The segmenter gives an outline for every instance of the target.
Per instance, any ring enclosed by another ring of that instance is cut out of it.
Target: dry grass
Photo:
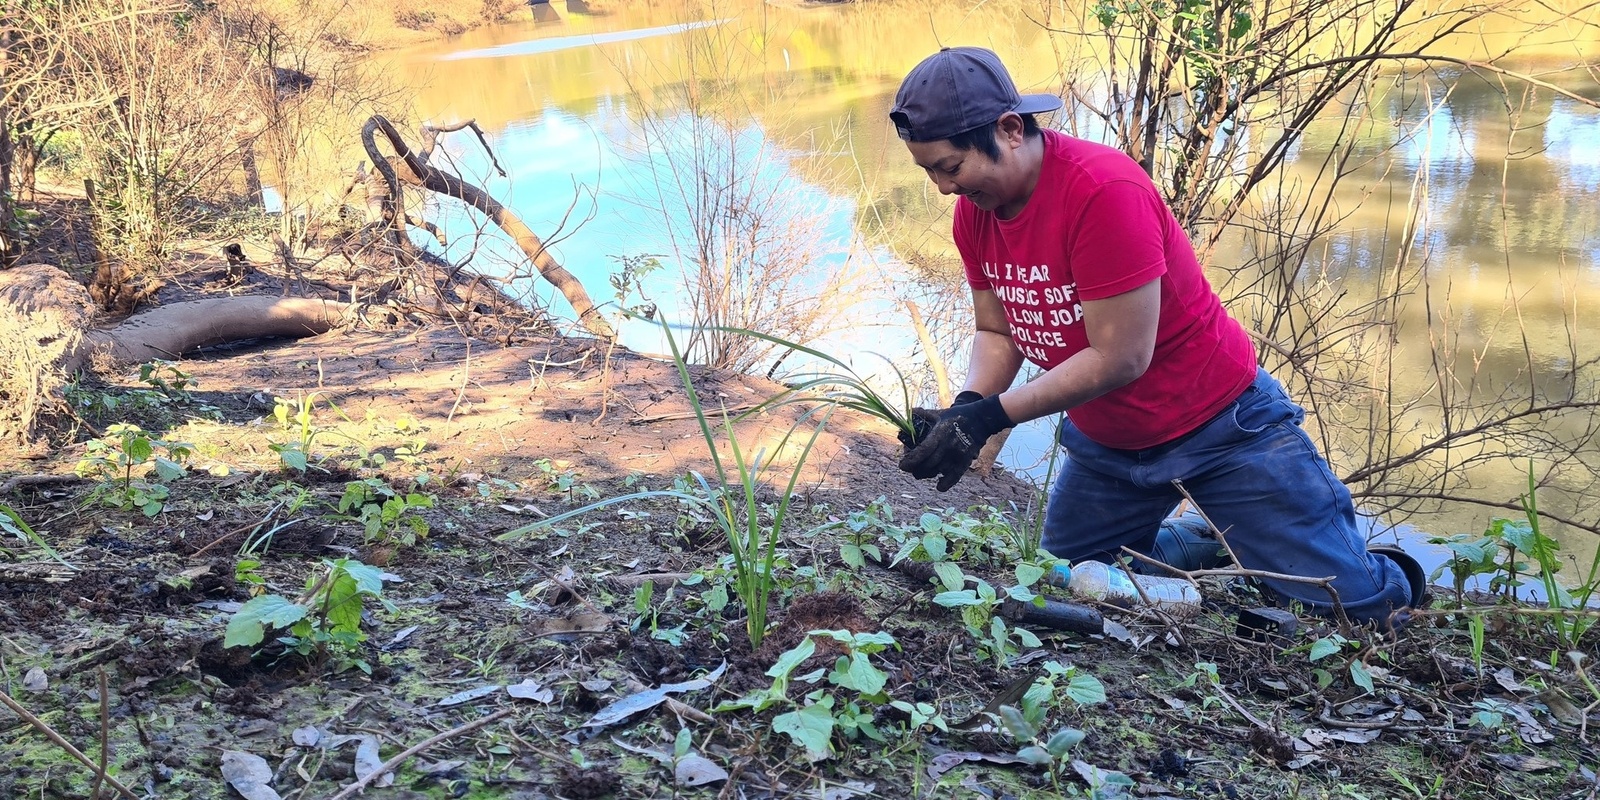
[[[32,263],[0,272],[0,363],[6,366],[0,370],[0,435],[24,445],[32,440],[38,420],[57,402],[67,374],[82,351],[82,336],[93,315],[93,305],[84,286],[53,266]]]

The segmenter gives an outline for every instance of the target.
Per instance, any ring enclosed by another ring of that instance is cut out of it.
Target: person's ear
[[[1021,116],[1015,112],[1006,112],[998,121],[996,133],[997,137],[1002,144],[1013,149],[1020,147],[1025,141],[1025,127]]]

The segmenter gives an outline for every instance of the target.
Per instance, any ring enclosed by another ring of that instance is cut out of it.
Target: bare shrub
[[[58,67],[61,90],[96,110],[78,123],[87,170],[94,186],[95,215],[102,251],[134,275],[158,271],[172,242],[192,220],[197,199],[214,196],[223,187],[248,132],[241,130],[248,77],[213,15],[191,13],[188,5],[148,0],[87,0],[59,6],[64,56]]]
[[[1261,360],[1286,382],[1313,414],[1324,447],[1359,499],[1374,509],[1406,512],[1436,508],[1440,502],[1463,502],[1515,509],[1514,498],[1486,497],[1465,478],[1467,465],[1536,460],[1542,485],[1590,486],[1599,457],[1592,417],[1599,400],[1595,360],[1576,357],[1554,372],[1527,349],[1526,361],[1513,377],[1480,372],[1484,353],[1460,345],[1451,329],[1448,289],[1430,277],[1416,231],[1427,227],[1424,174],[1406,207],[1408,223],[1392,254],[1371,279],[1352,286],[1332,271],[1306,275],[1307,263],[1323,263],[1329,237],[1350,224],[1350,191],[1335,195],[1348,175],[1370,158],[1373,127],[1397,123],[1369,113],[1397,95],[1417,94],[1419,83],[1447,92],[1454,76],[1439,76],[1440,68],[1478,74],[1501,85],[1513,120],[1528,87],[1587,105],[1600,105],[1548,79],[1516,72],[1502,65],[1521,46],[1520,38],[1471,58],[1446,53],[1442,45],[1482,22],[1521,24],[1529,37],[1552,25],[1586,24],[1519,0],[1441,7],[1407,0],[1299,0],[1270,6],[1234,0],[1201,0],[1180,4],[1102,4],[1088,9],[1057,2],[1040,3],[1041,24],[1054,34],[1068,106],[1063,118],[1070,133],[1117,145],[1150,171],[1205,261],[1227,240],[1240,245],[1244,260],[1225,266],[1218,292],[1259,340]],[[1323,125],[1327,151],[1311,168],[1290,176],[1284,168],[1313,124]],[[1419,347],[1432,378],[1427,388],[1406,390],[1396,374],[1415,369]],[[1529,337],[1511,298],[1497,336]],[[1427,336],[1401,340],[1401,322],[1421,316]],[[1413,103],[1401,124],[1420,124],[1433,109]],[[1565,521],[1595,531],[1593,510]],[[1575,342],[1576,317],[1566,314],[1567,338]]]
[[[803,200],[806,187],[790,174],[788,162],[794,156],[763,132],[781,127],[769,117],[758,123],[753,110],[763,105],[740,76],[750,73],[763,55],[742,44],[751,37],[735,23],[704,28],[683,34],[689,58],[683,79],[632,86],[642,141],[636,156],[649,179],[650,213],[657,215],[682,279],[683,302],[673,321],[691,326],[683,340],[685,357],[694,362],[741,371],[753,371],[772,355],[773,345],[725,329],[751,329],[801,344],[817,338],[850,304],[851,267],[837,263],[844,243],[827,240],[825,199]]]

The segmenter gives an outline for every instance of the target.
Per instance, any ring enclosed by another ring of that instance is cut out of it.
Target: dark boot
[[[1414,609],[1424,608],[1432,599],[1428,589],[1429,584],[1426,572],[1418,561],[1400,548],[1392,545],[1376,545],[1368,548],[1368,552],[1387,558],[1400,567],[1411,589],[1410,607]]]

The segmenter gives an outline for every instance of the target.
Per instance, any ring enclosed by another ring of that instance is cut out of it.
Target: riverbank
[[[101,733],[97,675],[106,674],[108,760],[123,783],[165,798],[222,797],[230,764],[262,757],[278,795],[328,795],[411,744],[494,714],[490,725],[450,735],[402,765],[383,797],[648,797],[678,774],[680,794],[854,792],[885,796],[1051,796],[1089,792],[1192,797],[1400,797],[1413,790],[1447,797],[1586,797],[1595,790],[1596,747],[1581,735],[1596,700],[1541,618],[1505,606],[1426,614],[1394,639],[1302,618],[1272,636],[1239,628],[1239,609],[1260,602],[1236,583],[1205,582],[1206,609],[1191,620],[1108,611],[1099,635],[1016,626],[1002,635],[934,602],[935,588],[873,563],[869,553],[939,561],[1003,587],[1017,583],[1013,538],[1036,496],[1006,475],[970,476],[944,496],[893,468],[898,446],[882,423],[837,413],[807,459],[777,553],[770,636],[752,651],[721,531],[711,516],[677,499],[646,496],[508,538],[504,535],[593,501],[648,490],[698,491],[686,474],[716,475],[672,365],[540,329],[494,342],[431,325],[337,331],[292,343],[221,351],[72,386],[74,420],[45,457],[9,467],[3,498],[61,558],[10,537],[0,572],[0,646],[10,693],[50,728],[94,753]],[[296,597],[348,558],[381,569],[381,598],[367,597],[352,640],[317,640],[319,630],[278,629],[258,647],[222,647],[229,626],[252,596]],[[93,779],[31,725],[14,719],[0,748],[7,796],[84,795]],[[894,646],[856,650],[857,665],[827,677],[840,645],[816,644],[817,656],[782,656],[814,629],[892,636]],[[695,372],[699,396],[738,410],[781,389],[757,378]],[[137,424],[152,454],[184,462],[186,474],[97,471],[98,460],[138,454],[115,424]],[[793,411],[743,423],[734,430],[746,453],[774,445],[798,418]],[[636,698],[642,689],[689,682],[658,709]],[[192,264],[190,284],[227,271],[221,258]],[[821,727],[815,737],[774,719],[796,710]],[[1028,751],[1064,730],[1060,759]],[[1466,621],[1488,620],[1485,646],[1475,651]],[[713,712],[752,695],[773,708]],[[632,697],[640,713],[605,715],[613,703]]]

